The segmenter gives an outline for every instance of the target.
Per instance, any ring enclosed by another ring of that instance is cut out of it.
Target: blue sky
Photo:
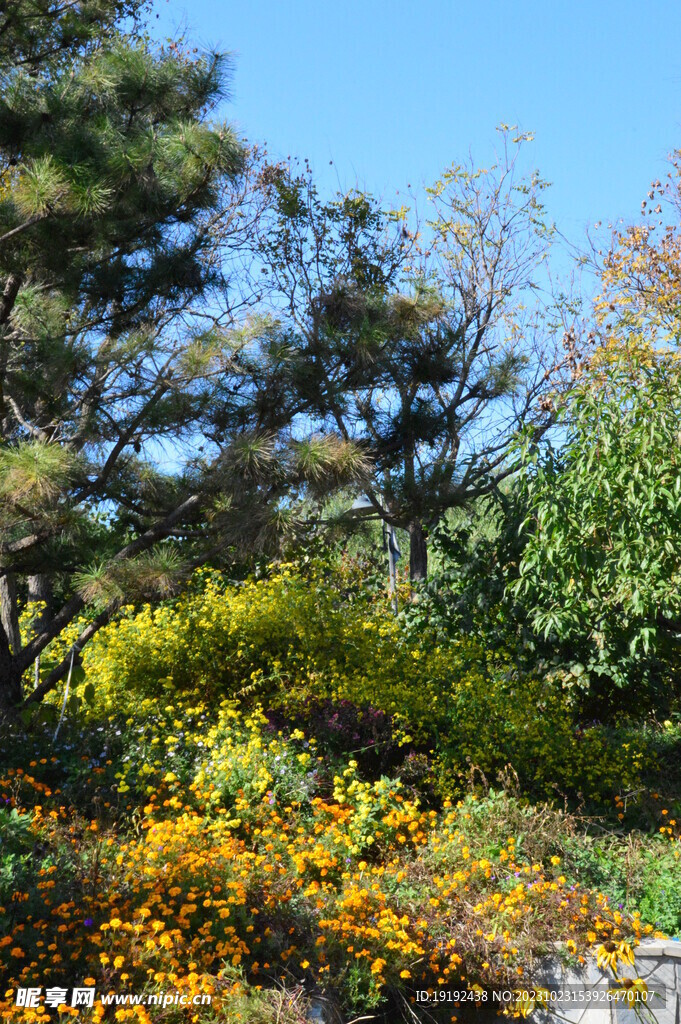
[[[411,0],[346,0],[342,3],[306,0],[190,0],[160,0],[156,25],[161,36],[185,27],[193,41],[233,51],[235,62],[233,98],[225,112],[249,140],[267,140],[272,155],[308,157],[325,187],[356,184],[389,198],[409,183],[415,188],[435,178],[446,165],[465,159],[470,151],[479,165],[491,162],[498,122],[514,123],[535,134],[530,161],[554,184],[546,203],[560,230],[577,243],[589,222],[635,218],[650,180],[664,174],[666,154],[681,142],[681,4],[667,0],[643,4],[635,0],[477,0]]]

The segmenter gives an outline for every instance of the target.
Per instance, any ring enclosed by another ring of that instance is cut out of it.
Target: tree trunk
[[[19,624],[15,574],[7,572],[0,577],[0,618],[5,636],[10,646],[12,655],[18,654],[21,648],[21,638]]]
[[[413,582],[426,579],[427,573],[427,545],[426,534],[420,521],[414,520],[409,525],[410,549],[410,580]]]
[[[12,656],[9,641],[4,627],[0,622],[0,716],[20,704],[23,698],[21,682],[21,672],[17,667],[17,659]]]
[[[6,672],[4,664],[0,664],[0,719],[8,712],[16,711],[23,702],[23,695],[21,675],[14,667],[9,666]]]
[[[53,614],[53,603],[52,580],[48,574],[36,574],[28,577],[28,603],[40,603],[42,607],[33,624],[33,636],[37,635],[49,625]],[[41,654],[37,654],[34,664],[34,689],[39,686],[40,680]]]
[[[40,602],[44,606],[37,617],[33,625],[33,631],[37,634],[48,625],[52,618],[53,608],[52,582],[50,576],[44,573],[28,576],[28,603]]]

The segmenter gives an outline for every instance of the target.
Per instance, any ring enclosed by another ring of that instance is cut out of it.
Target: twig
[[[61,725],[64,718],[66,705],[69,693],[75,654],[75,647],[72,648],[70,665],[67,680],[60,718],[53,737],[53,743],[55,742]]]

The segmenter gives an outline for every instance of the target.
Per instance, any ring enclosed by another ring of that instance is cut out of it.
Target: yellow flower
[[[548,990],[541,988],[534,988],[530,991],[526,990],[514,990],[515,1001],[508,1008],[511,1014],[525,1018],[538,1007],[549,1006],[550,996]]]
[[[634,979],[626,978],[622,978],[618,986],[610,991],[617,994],[617,1001],[623,1001],[628,1007],[640,1006],[641,1004],[646,1005],[648,994],[648,988],[646,982],[639,978]]]
[[[618,962],[622,961],[633,965],[634,961],[634,956],[632,948],[625,942],[616,943],[614,940],[609,940],[597,948],[597,966],[601,968],[609,967],[616,976]]]

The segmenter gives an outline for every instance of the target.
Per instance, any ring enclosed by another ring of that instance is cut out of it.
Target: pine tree
[[[256,180],[266,199],[258,237],[256,266],[268,301],[278,313],[269,330],[282,347],[281,373],[320,432],[331,429],[347,440],[361,444],[375,467],[369,496],[377,516],[410,533],[410,575],[414,581],[427,576],[427,535],[449,508],[461,508],[496,489],[511,470],[510,447],[524,430],[537,439],[554,420],[551,392],[569,379],[574,346],[561,350],[562,331],[535,297],[542,264],[548,253],[552,232],[545,219],[541,196],[547,184],[536,174],[521,178],[516,169],[520,138],[512,145],[507,131],[503,133],[504,150],[498,164],[484,171],[463,167],[451,167],[428,192],[433,216],[416,234],[408,210],[385,211],[373,197],[355,190],[322,201],[308,166],[301,171],[286,164],[256,168]]]
[[[276,500],[291,485],[302,485],[304,453],[285,439],[286,412],[257,392],[268,385],[267,369],[247,335],[213,312],[210,289],[225,285],[214,257],[214,228],[234,235],[242,221],[234,214],[244,150],[231,128],[211,120],[224,93],[228,64],[224,56],[155,45],[144,35],[143,5],[135,0],[21,0],[4,6],[0,23],[0,511],[0,706],[20,703],[27,675],[47,646],[87,607],[91,607],[75,645],[60,664],[46,666],[28,700],[37,701],[64,677],[74,656],[127,598],[167,592],[180,571],[249,542],[267,543],[291,509]],[[28,641],[21,645],[17,609],[40,594],[45,605]],[[339,446],[328,440],[316,446],[318,464],[338,462]],[[258,365],[258,376],[243,373],[248,364]]]

